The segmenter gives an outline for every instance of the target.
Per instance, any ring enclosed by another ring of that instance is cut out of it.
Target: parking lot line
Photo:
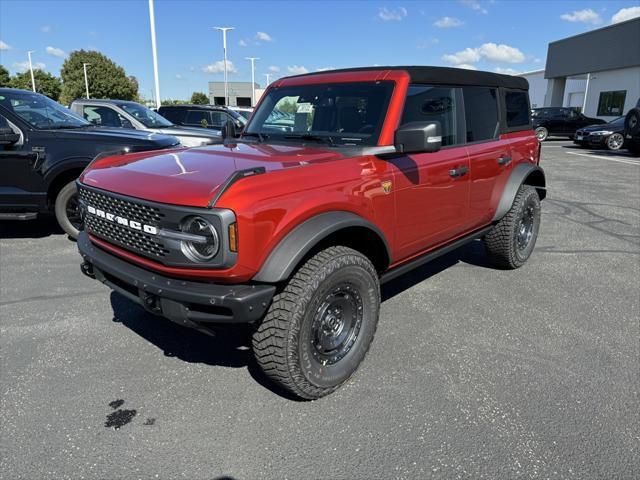
[[[596,155],[574,152],[565,152],[569,154],[592,158],[601,159],[609,161],[628,164],[635,165],[640,165],[640,161],[636,161],[631,159],[627,159],[613,158],[610,156]]]

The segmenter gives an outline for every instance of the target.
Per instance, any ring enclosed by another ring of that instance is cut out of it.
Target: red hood
[[[339,151],[293,146],[254,144],[238,144],[233,148],[222,145],[165,151],[145,152],[105,158],[96,161],[81,177],[82,183],[109,191],[157,202],[202,207],[206,206],[221,185],[234,171],[264,166],[267,172],[289,168],[299,168],[308,164],[330,161],[343,158]]]

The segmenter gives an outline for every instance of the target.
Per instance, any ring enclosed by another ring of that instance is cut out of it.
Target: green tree
[[[193,92],[190,102],[192,104],[200,105],[204,105],[209,104],[209,99],[205,93],[199,92]]]
[[[0,87],[9,87],[10,85],[10,76],[8,70],[2,65],[0,65]]]
[[[80,50],[71,52],[63,64],[61,71],[61,76],[63,83],[60,99],[62,103],[67,104],[74,99],[86,96],[83,68],[83,63],[88,63],[87,72],[89,87],[89,93],[92,98],[105,98],[127,100],[138,100],[137,81],[132,77],[128,77],[124,69],[116,64],[109,58],[97,51],[90,51]]]
[[[37,92],[47,96],[56,101],[59,101],[62,85],[60,78],[42,70],[36,69],[38,70],[34,70],[34,77]],[[10,85],[12,88],[16,88],[28,90],[32,90],[30,71],[17,74],[11,78]]]

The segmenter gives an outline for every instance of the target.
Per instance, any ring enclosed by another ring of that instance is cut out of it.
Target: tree
[[[58,101],[61,93],[62,85],[60,78],[53,75],[45,71],[37,69],[38,70],[34,70],[34,77],[37,92],[47,96],[56,101]],[[28,90],[32,90],[30,71],[25,71],[27,72],[20,73],[11,78],[10,85],[13,88],[18,88]]]
[[[0,65],[0,87],[9,87],[10,85],[10,76],[8,71],[4,66]]]
[[[206,94],[205,94],[201,92],[193,92],[190,102],[192,104],[200,105],[204,105],[209,104],[209,99]]]
[[[81,98],[86,96],[83,68],[83,63],[88,63],[87,72],[89,87],[89,93],[92,98],[134,100],[138,99],[137,81],[132,77],[128,77],[124,69],[116,64],[109,58],[97,51],[90,51],[81,50],[72,52],[62,65],[61,76],[63,83],[60,99],[62,103],[69,104],[74,98]]]

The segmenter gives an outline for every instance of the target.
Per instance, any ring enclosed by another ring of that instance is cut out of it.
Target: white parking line
[[[584,156],[584,157],[600,159],[615,162],[636,165],[640,166],[640,161],[636,161],[628,158],[623,159],[617,158],[613,158],[610,156],[595,155],[575,152],[565,152],[572,155]]]

